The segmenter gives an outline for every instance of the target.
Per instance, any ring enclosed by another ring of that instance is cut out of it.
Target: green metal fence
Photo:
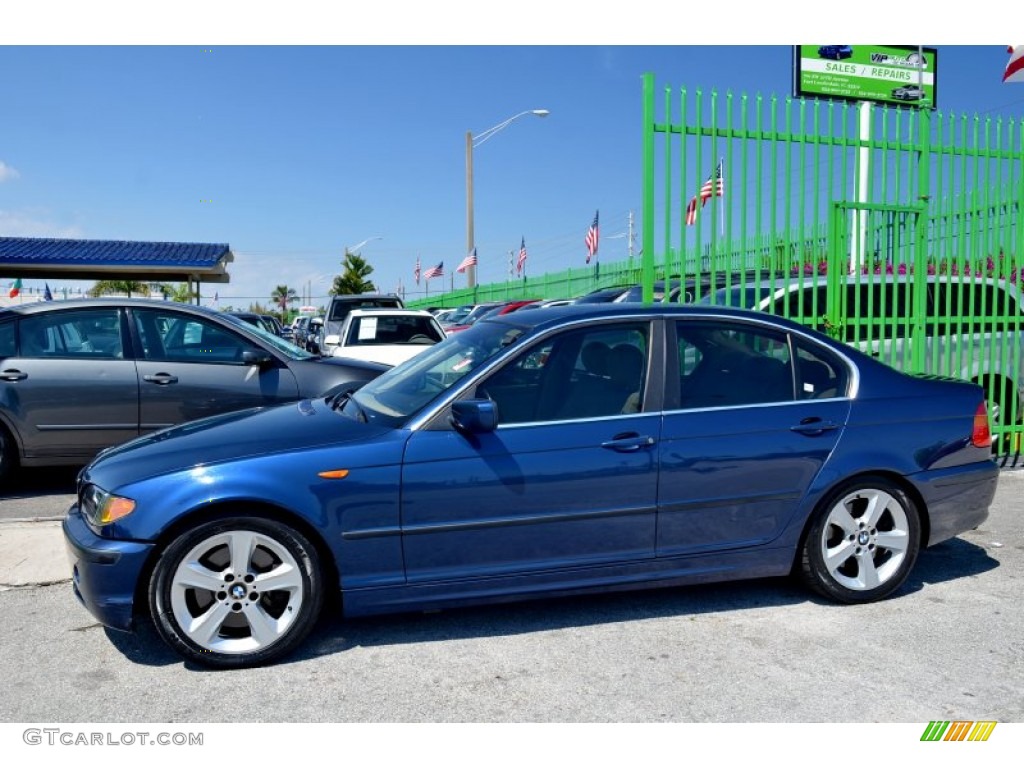
[[[652,75],[644,75],[642,276],[646,285],[666,273],[711,290],[709,301],[751,307],[785,315],[853,344],[902,370],[955,376],[981,383],[987,390],[999,451],[1019,453],[1023,429],[1021,412],[1024,231],[1020,208],[1024,193],[1024,124],[1015,120],[814,100],[708,93],[666,87],[659,100]]]
[[[494,301],[529,299],[551,299],[574,298],[601,287],[636,284],[639,280],[640,274],[639,265],[626,262],[601,264],[599,268],[584,267],[503,282],[479,285],[474,288],[467,288],[440,293],[408,302],[410,307],[450,307]]]

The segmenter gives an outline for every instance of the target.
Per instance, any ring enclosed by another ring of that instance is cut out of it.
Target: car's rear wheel
[[[171,542],[157,563],[150,584],[149,604],[154,623],[161,637],[183,657],[207,666],[230,668],[255,666],[271,662],[292,651],[304,639],[316,622],[323,600],[320,565],[315,548],[295,529],[270,519],[247,517],[227,517],[197,526]]]
[[[802,575],[805,583],[824,596],[843,603],[866,603],[886,597],[902,586],[916,561],[920,546],[920,515],[912,499],[897,485],[881,477],[865,477],[841,486],[822,503],[805,539],[802,550]]]

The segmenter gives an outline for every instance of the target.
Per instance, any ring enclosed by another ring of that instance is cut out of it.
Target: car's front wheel
[[[14,441],[9,434],[3,425],[0,425],[0,486],[12,475],[17,461]]]
[[[152,618],[161,637],[184,658],[209,666],[224,668],[248,667],[269,663],[292,651],[305,638],[317,620],[323,600],[320,565],[316,550],[297,530],[271,519],[248,517],[226,517],[201,524],[178,537],[166,548],[156,565],[150,584],[149,601]]]
[[[886,597],[904,584],[916,560],[920,545],[920,515],[912,499],[897,485],[881,477],[866,477],[841,486],[823,502],[806,536],[802,551],[802,575],[805,583],[824,596],[843,603],[866,603]]]

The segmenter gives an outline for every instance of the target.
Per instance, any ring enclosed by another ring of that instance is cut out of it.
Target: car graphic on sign
[[[818,47],[818,54],[820,58],[840,60],[852,57],[853,53],[853,48],[849,45],[827,45]]]
[[[920,86],[914,85],[908,85],[895,88],[892,92],[892,98],[904,101],[918,101],[924,98],[924,91]]]

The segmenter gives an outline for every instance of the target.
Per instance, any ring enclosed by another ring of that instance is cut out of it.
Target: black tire
[[[15,441],[3,425],[0,425],[0,487],[6,484],[13,475],[18,465],[17,452]]]
[[[993,381],[985,380],[979,383],[986,389],[986,397],[991,397],[990,406],[990,419],[992,428],[997,427],[1011,426],[1022,423],[1024,416],[1021,411],[1015,384],[1008,380],[999,380]],[[1016,444],[1016,434],[1011,431],[1000,436],[993,433],[992,451],[994,456],[1008,455],[1014,452]]]
[[[847,604],[869,603],[887,597],[903,585],[915,563],[920,548],[921,528],[919,511],[911,498],[899,486],[884,478],[867,475],[840,486],[819,505],[801,548],[801,577],[812,590],[830,599]]]
[[[316,550],[298,531],[271,519],[249,517],[223,517],[200,525],[180,535],[164,550],[154,568],[149,587],[149,607],[156,629],[164,641],[185,659],[213,668],[238,668],[260,666],[279,659],[294,650],[315,626],[325,595],[321,568]],[[259,589],[262,581],[278,588]]]

